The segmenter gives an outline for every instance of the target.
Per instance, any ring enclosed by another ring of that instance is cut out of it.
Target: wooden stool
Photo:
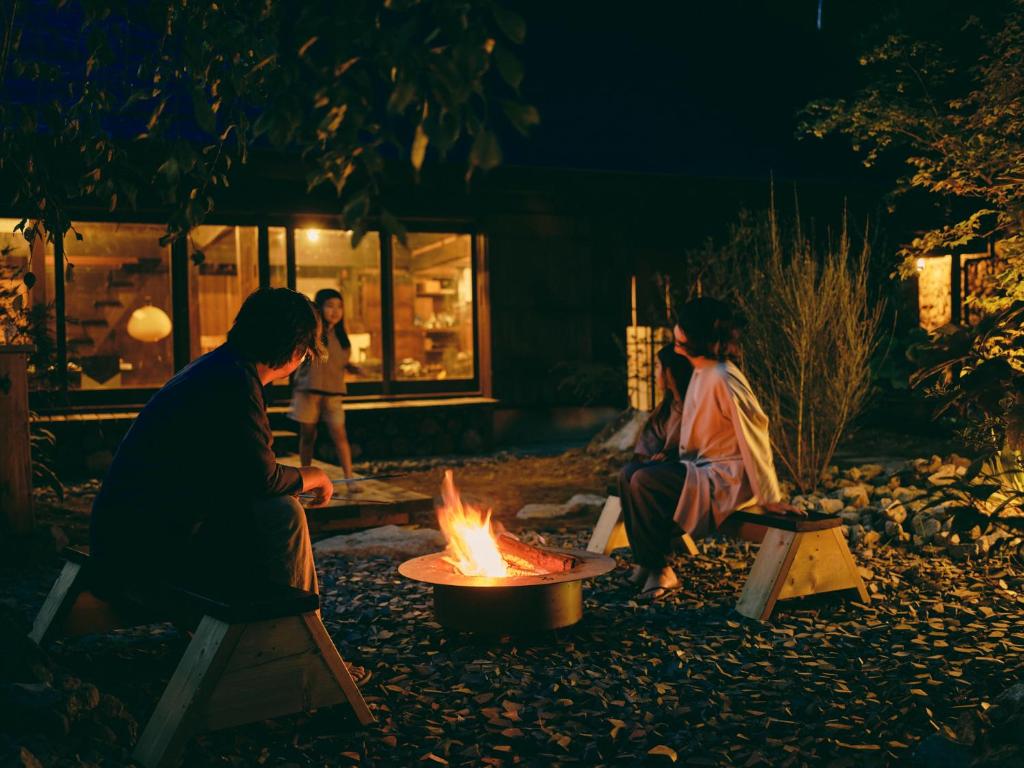
[[[68,560],[36,618],[30,637],[40,645],[59,636],[71,636],[201,614],[202,619],[135,747],[133,758],[148,768],[175,765],[187,740],[195,734],[347,702],[363,726],[375,720],[319,617],[319,596],[283,585],[265,585],[242,593],[222,594],[166,584],[144,584],[115,606],[93,595],[88,553],[70,548],[64,552]]]
[[[844,537],[839,529],[842,523],[840,518],[811,512],[805,518],[750,509],[731,513],[719,531],[729,537],[761,544],[759,550],[736,607],[737,612],[752,619],[764,621],[770,617],[777,600],[843,590],[856,590],[862,602],[869,602],[869,597]],[[587,547],[588,551],[609,554],[613,549],[629,546],[621,516],[621,502],[617,496],[609,496]],[[684,534],[681,541],[691,557],[699,553],[690,535]]]
[[[742,539],[758,538],[760,545],[755,561],[736,607],[737,612],[749,618],[764,621],[769,618],[778,600],[843,590],[856,590],[861,602],[868,603],[869,597],[845,538],[839,529],[842,524],[840,517],[812,512],[803,517],[748,510],[742,510],[731,514],[725,523],[734,528]]]
[[[630,547],[621,515],[621,501],[619,497],[613,495],[608,497],[606,501],[587,547],[587,551],[608,556],[614,549]],[[684,533],[681,537],[681,543],[687,554],[695,557],[700,552],[690,534]]]

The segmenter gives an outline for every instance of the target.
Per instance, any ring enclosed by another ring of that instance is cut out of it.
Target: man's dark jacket
[[[267,417],[262,386],[253,364],[241,358],[229,342],[194,361],[165,384],[147,403],[120,444],[93,507],[91,522],[91,551],[98,564],[160,568],[180,561],[200,523],[219,515],[243,515],[258,499],[298,492],[303,484],[299,470],[278,464],[271,449],[272,434]]]

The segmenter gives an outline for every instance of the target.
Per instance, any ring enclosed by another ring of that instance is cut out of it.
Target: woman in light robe
[[[648,465],[635,469],[621,495],[625,527],[637,565],[631,580],[643,584],[641,597],[654,600],[679,587],[679,579],[667,562],[674,542],[685,532],[698,539],[718,530],[733,511],[755,505],[777,512],[799,512],[783,502],[773,464],[766,417],[745,376],[731,358],[735,358],[742,319],[730,305],[711,298],[699,298],[688,303],[680,309],[674,329],[675,352],[689,360],[694,370],[682,407],[678,445],[678,460]]]

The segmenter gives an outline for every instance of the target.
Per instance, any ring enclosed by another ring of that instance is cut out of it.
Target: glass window
[[[380,241],[378,233],[368,233],[356,248],[352,248],[350,231],[310,228],[301,228],[295,230],[296,289],[313,299],[317,291],[324,288],[333,288],[342,294],[345,309],[344,322],[352,347],[352,362],[362,370],[360,375],[348,375],[352,381],[380,381],[382,376],[382,353],[380,267]]]
[[[30,386],[33,390],[51,388],[57,385],[54,306],[54,266],[53,247],[42,232],[30,245],[22,231],[13,231],[20,219],[0,219],[0,345],[15,340],[27,340],[36,347],[28,362]],[[30,272],[35,279],[31,288],[25,283],[25,278]]]
[[[273,287],[288,287],[287,274],[287,253],[286,228],[270,226],[268,230],[269,248],[269,277],[268,286]]]
[[[471,235],[444,233],[408,233],[406,246],[393,238],[394,335],[395,363],[394,378],[398,380],[434,380],[471,379],[474,375],[472,244]]]
[[[28,288],[24,282],[24,275],[31,270],[31,255],[29,243],[25,239],[22,233],[12,231],[19,221],[14,219],[0,219],[0,344],[9,343],[19,340],[24,330],[24,316],[31,300]]]
[[[65,239],[65,249],[70,265],[66,271],[66,323],[69,389],[95,389],[129,387],[159,387],[173,375],[173,331],[171,322],[170,247],[160,245],[159,240],[166,230],[162,225],[114,223],[78,223],[76,229],[82,240],[70,232]]]
[[[193,229],[189,238],[190,268],[190,352],[193,359],[222,345],[244,299],[258,287],[258,233],[255,227],[205,225]]]

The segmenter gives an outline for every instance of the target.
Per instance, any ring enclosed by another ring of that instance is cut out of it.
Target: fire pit
[[[399,572],[405,577],[434,585],[435,616],[443,626],[457,630],[511,633],[561,628],[573,625],[582,618],[582,580],[604,574],[615,567],[611,558],[589,552],[556,550],[529,545],[506,533],[496,534],[491,526],[490,514],[461,503],[449,470],[442,486],[443,505],[438,509],[439,522],[448,542],[448,550],[411,559],[400,565]]]

